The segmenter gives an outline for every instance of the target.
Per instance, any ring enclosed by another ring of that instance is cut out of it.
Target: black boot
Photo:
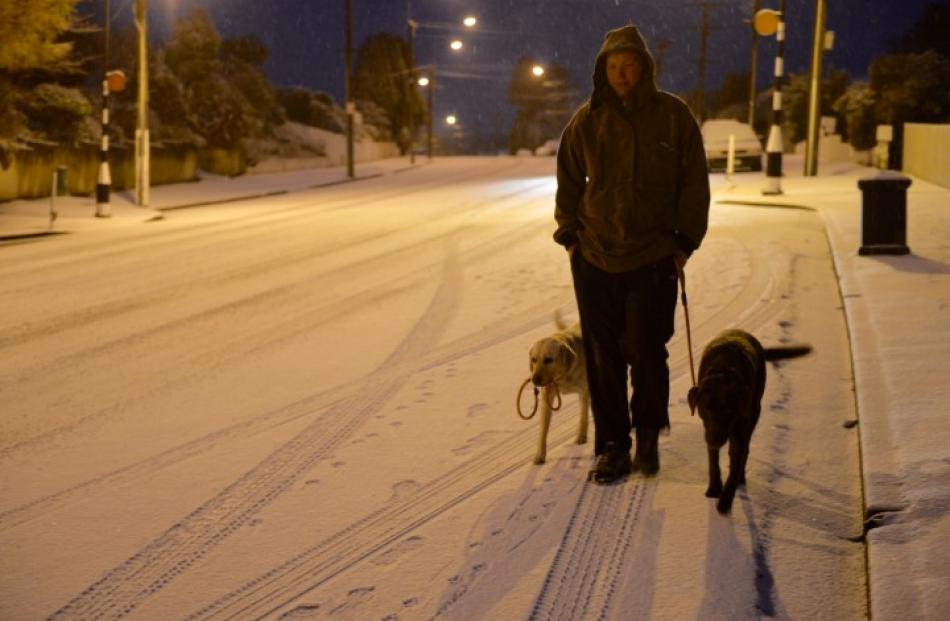
[[[589,475],[589,480],[599,484],[608,484],[614,482],[630,473],[632,468],[629,451],[619,450],[617,446],[612,442],[608,442],[603,452],[598,456],[595,464]]]
[[[635,454],[632,466],[634,471],[639,471],[648,476],[655,475],[659,469],[658,439],[659,429],[637,427],[636,432],[636,447]]]

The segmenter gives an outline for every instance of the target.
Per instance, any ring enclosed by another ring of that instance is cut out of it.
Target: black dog
[[[704,426],[709,466],[709,485],[705,496],[713,498],[718,496],[717,510],[723,514],[730,512],[737,486],[745,484],[745,472],[751,438],[760,414],[766,379],[766,362],[801,356],[810,353],[811,347],[806,345],[764,348],[754,336],[741,330],[726,330],[711,341],[704,350],[700,364],[698,385],[689,390],[688,401],[691,409],[698,409]],[[728,440],[730,461],[728,479],[723,487],[719,463],[719,450]]]

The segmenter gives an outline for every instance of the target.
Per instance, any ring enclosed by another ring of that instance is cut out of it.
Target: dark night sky
[[[441,79],[436,95],[437,116],[455,111],[467,127],[479,126],[488,131],[497,123],[508,124],[513,115],[505,97],[514,63],[524,54],[543,62],[558,62],[568,70],[579,93],[588,94],[592,61],[606,30],[630,22],[638,25],[656,54],[656,41],[670,40],[660,87],[681,94],[697,85],[701,14],[697,0],[411,0],[412,17],[423,25],[417,33],[416,56],[418,64],[435,63],[439,72],[474,75]],[[343,93],[344,0],[150,0],[150,22],[155,38],[166,36],[175,17],[185,15],[195,6],[207,6],[222,36],[255,33],[272,51],[266,69],[272,80],[283,85],[303,85],[330,93],[339,103]],[[917,20],[930,0],[828,0],[828,29],[835,31],[835,48],[826,55],[826,63],[847,70],[854,78],[864,77],[870,60],[885,49]],[[718,0],[712,10],[707,63],[707,87],[717,87],[726,73],[747,71],[750,53],[752,0]],[[352,0],[354,15],[354,48],[373,32],[384,31],[405,35],[407,0]],[[787,0],[786,73],[808,71],[815,9],[815,0]],[[429,24],[459,23],[466,13],[479,17],[479,30],[462,38],[468,43],[462,52],[451,52],[447,46],[450,32],[425,27]],[[759,89],[769,86],[774,62],[774,36],[761,40],[759,47]],[[123,6],[127,15],[131,0],[112,0],[120,19]],[[778,8],[779,0],[761,0],[762,7]]]

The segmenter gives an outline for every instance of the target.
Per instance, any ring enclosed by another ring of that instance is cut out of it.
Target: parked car
[[[741,170],[762,171],[762,143],[749,125],[732,119],[715,119],[704,122],[701,128],[706,155],[710,171],[722,171],[726,170],[729,140],[730,135],[735,135],[735,170]]]

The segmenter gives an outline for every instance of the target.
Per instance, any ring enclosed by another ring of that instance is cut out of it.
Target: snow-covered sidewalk
[[[715,200],[800,206],[817,210],[825,221],[846,312],[852,351],[861,442],[870,591],[871,618],[878,620],[950,619],[950,418],[946,417],[950,391],[946,380],[950,353],[950,190],[914,178],[907,199],[907,241],[912,253],[906,256],[858,255],[861,244],[861,195],[856,182],[878,172],[845,164],[822,164],[820,177],[791,176],[783,180],[784,196],[763,197],[760,179],[744,178],[731,188],[724,187],[715,193]],[[801,170],[800,158],[786,158],[786,171],[794,175]]]
[[[349,179],[345,167],[312,168],[287,172],[264,173],[232,177],[213,175],[202,171],[200,181],[156,186],[150,189],[149,208],[137,207],[133,190],[112,192],[108,218],[97,218],[95,197],[69,196],[55,198],[55,220],[50,224],[51,203],[49,198],[0,202],[0,241],[8,241],[53,234],[66,233],[139,223],[162,218],[161,211],[213,204],[243,199],[260,198],[402,172],[412,168],[408,157],[403,157],[356,164],[354,180]],[[424,155],[416,158],[414,166],[424,165],[427,161]]]

